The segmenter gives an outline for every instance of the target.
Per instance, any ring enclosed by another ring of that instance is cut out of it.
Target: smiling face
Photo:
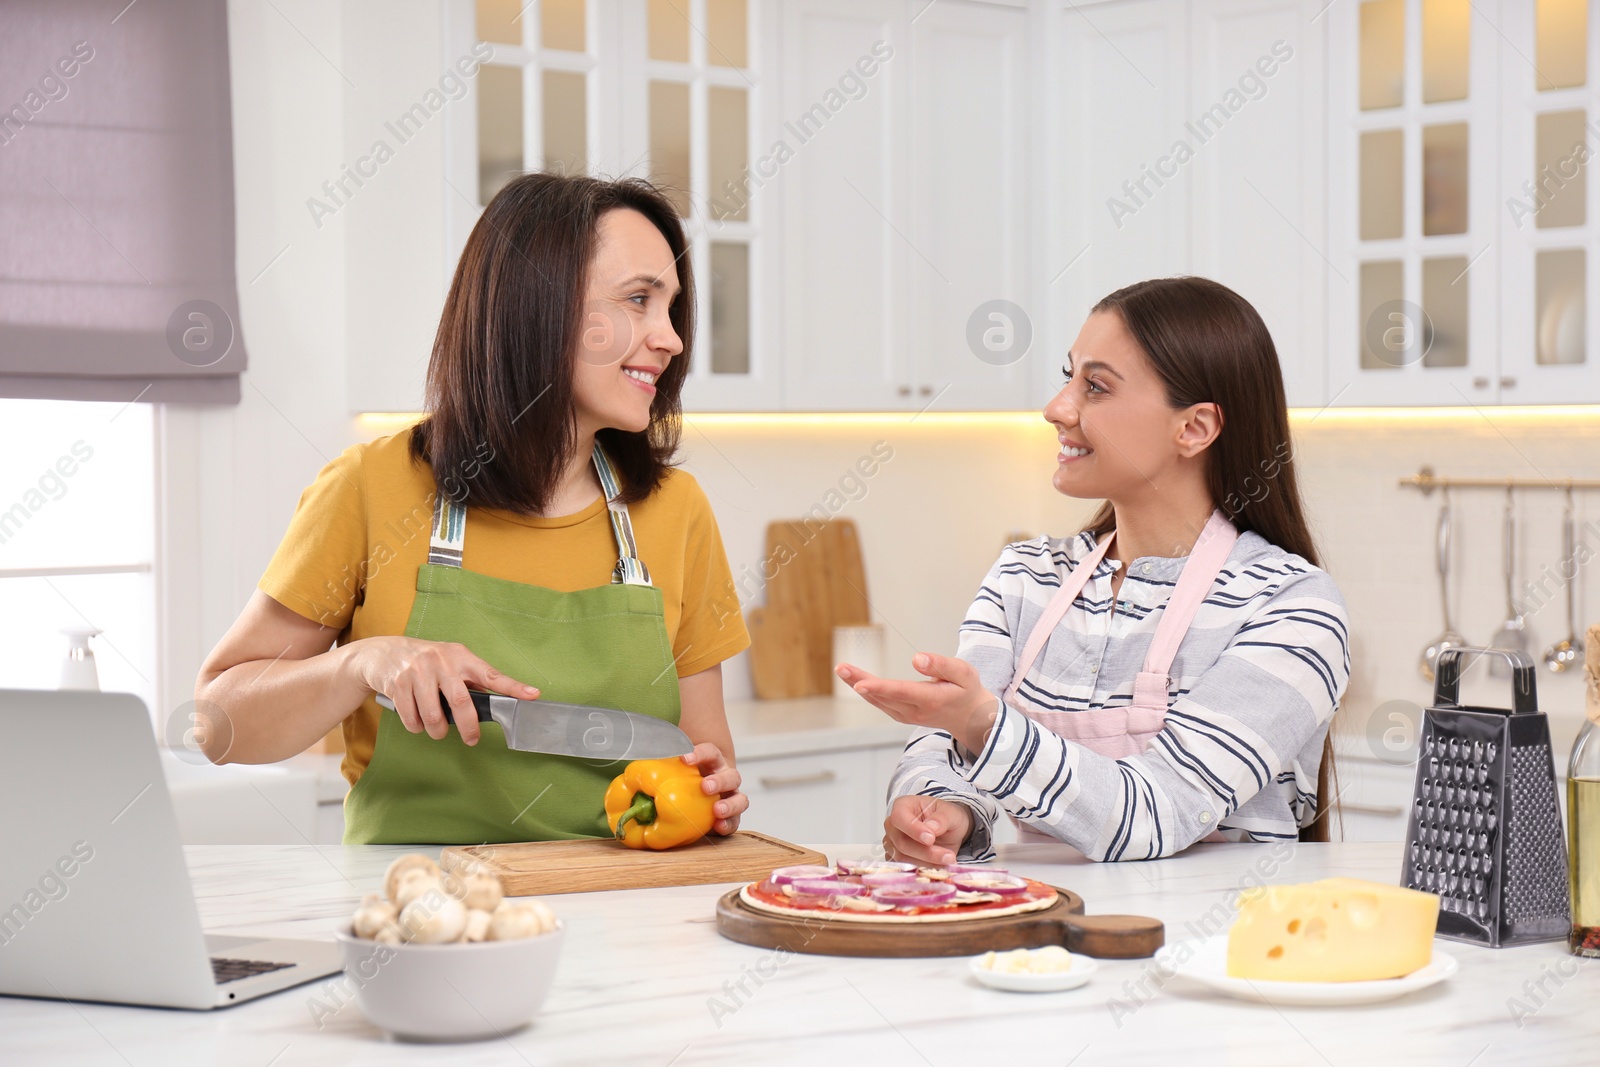
[[[1176,409],[1170,405],[1165,385],[1115,310],[1091,313],[1070,350],[1064,386],[1043,411],[1045,419],[1055,426],[1061,447],[1052,483],[1059,492],[1072,497],[1127,501],[1137,499],[1165,484],[1175,468],[1201,461],[1201,455],[1220,429],[1220,415],[1215,404],[1204,403]]]
[[[626,207],[605,212],[597,226],[596,249],[589,272],[573,385],[577,427],[583,437],[605,428],[642,433],[649,425],[656,380],[684,347],[670,320],[669,311],[680,290],[673,254],[661,231],[642,214]]]

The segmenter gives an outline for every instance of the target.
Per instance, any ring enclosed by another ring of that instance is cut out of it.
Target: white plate
[[[969,971],[980,983],[995,989],[1014,992],[1052,992],[1072,989],[1086,984],[1097,970],[1096,959],[1070,952],[1071,968],[1064,972],[1045,974],[1011,974],[989,970],[981,966],[982,955],[972,957],[969,963]]]
[[[1455,958],[1435,949],[1429,964],[1408,975],[1393,979],[1345,982],[1294,982],[1258,980],[1231,977],[1226,974],[1227,935],[1201,941],[1163,947],[1156,955],[1157,964],[1168,973],[1174,973],[1234,997],[1270,1004],[1306,1006],[1335,1006],[1365,1004],[1394,999],[1431,986],[1452,976],[1459,969]],[[1192,953],[1186,960],[1180,959],[1186,946]]]

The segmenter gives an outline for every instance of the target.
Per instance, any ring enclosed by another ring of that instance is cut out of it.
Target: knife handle
[[[474,690],[468,690],[476,710],[479,722],[493,721],[490,709],[490,693]],[[446,723],[454,724],[453,715],[445,694],[441,691],[438,695]],[[376,702],[382,707],[394,710],[395,706],[391,699],[383,694],[376,694]]]

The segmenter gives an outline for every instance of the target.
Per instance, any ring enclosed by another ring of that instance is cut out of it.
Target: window
[[[152,564],[154,545],[154,464],[153,409],[149,404],[73,402],[0,399],[0,446],[7,458],[0,479],[0,660],[0,686],[56,689],[68,641],[61,629],[83,627],[102,631],[92,641],[101,689],[135,693],[155,710],[157,649]]]
[[[495,48],[477,83],[476,152],[479,208],[515,174],[536,170],[603,176],[643,175],[663,187],[683,218],[700,287],[695,379],[738,378],[752,373],[760,199],[749,173],[757,84],[749,0],[645,0],[643,26],[588,0],[475,0],[475,38]]]

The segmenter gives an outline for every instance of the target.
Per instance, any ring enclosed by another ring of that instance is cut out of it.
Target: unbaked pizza
[[[921,923],[962,921],[1018,914],[1047,908],[1055,902],[1059,893],[1051,886],[990,866],[919,867],[911,863],[880,861],[842,862],[833,867],[807,865],[780,868],[761,881],[744,886],[739,893],[743,902],[755,910],[792,918],[881,923]]]

